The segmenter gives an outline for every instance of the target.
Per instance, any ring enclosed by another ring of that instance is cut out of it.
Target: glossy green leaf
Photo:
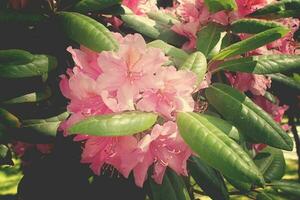
[[[2,124],[10,128],[16,128],[20,127],[20,123],[21,124],[18,118],[11,113],[4,109],[0,108],[0,120],[1,124]]]
[[[214,13],[220,11],[225,10],[232,11],[230,10],[235,10],[237,9],[237,5],[235,1],[236,0],[206,0],[204,1],[205,3],[208,7],[209,11]]]
[[[233,88],[227,85],[216,83],[207,89],[205,93],[208,100],[211,105],[214,106],[217,111],[222,114],[224,118],[231,122],[249,139],[254,142],[258,143],[262,143],[279,148],[287,150],[292,150],[293,146],[293,141],[271,117],[271,116],[259,107],[249,98],[245,95]]]
[[[267,91],[266,91],[264,95],[264,96],[266,99],[274,104],[276,104],[278,101],[277,97],[276,97],[271,93]]]
[[[147,12],[147,16],[151,19],[157,22],[167,26],[171,26],[170,27],[175,24],[180,23],[180,21],[178,19],[171,15],[162,11],[149,11],[151,12]]]
[[[291,17],[296,17],[294,18],[300,17],[300,1],[298,0],[281,0],[281,1],[273,3],[255,11],[256,12],[251,13],[250,16],[254,17],[272,19],[282,18]]]
[[[26,51],[18,49],[10,49],[6,50],[0,50],[0,66],[4,66],[8,64],[18,64],[27,63],[33,61],[34,57],[35,56]]]
[[[245,19],[241,19],[234,21],[231,25],[231,30],[235,33],[242,33],[255,34],[274,28],[279,27],[283,27],[282,25],[276,22],[264,20],[247,18]]]
[[[188,168],[193,178],[196,182],[206,194],[214,200],[228,200],[229,198],[228,190],[227,189],[223,179],[220,173],[206,164],[205,162],[201,161],[198,157],[192,156],[189,161],[188,164]]]
[[[103,9],[108,8],[112,6],[117,5],[121,3],[121,0],[81,0],[77,3],[76,3],[73,9],[75,11],[85,13],[85,12],[98,11]]]
[[[273,192],[267,192],[263,191],[257,194],[259,195],[256,196],[256,200],[292,200],[281,196],[280,195]]]
[[[267,76],[271,77],[272,81],[277,82],[283,85],[295,90],[296,91],[298,92],[296,93],[300,93],[300,84],[298,82],[291,78],[283,74],[277,73],[275,74],[270,74]]]
[[[286,166],[283,154],[284,153],[280,150],[275,148],[269,147],[264,148],[259,154],[258,153],[254,159],[255,164],[257,165],[259,169],[262,173],[266,181],[266,182],[270,182],[274,180],[280,180],[283,176],[285,172],[285,166]]]
[[[158,184],[156,183],[151,179],[149,180],[150,184],[151,196],[150,194],[151,200],[190,200],[190,198],[186,187],[181,177],[180,177],[170,170],[167,170],[167,172],[164,176],[162,184]]]
[[[226,61],[220,64],[219,66],[214,72],[221,70],[225,70],[238,72],[244,72],[258,74],[269,74],[278,73],[282,72],[295,70],[300,69],[300,55],[260,55],[262,56],[257,56],[245,57],[237,59]]]
[[[222,33],[224,31],[224,27],[216,23],[209,23],[209,24],[201,29],[197,34],[197,50],[203,53],[206,57],[210,58],[215,54],[219,52],[221,47]]]
[[[57,66],[57,62],[56,58],[48,55],[34,55],[32,61],[30,62],[17,63],[13,62],[12,63],[0,64],[0,77],[7,78],[22,78],[27,77],[40,76],[56,68]]]
[[[4,104],[13,104],[28,103],[39,102],[48,99],[51,95],[52,93],[50,88],[48,87],[43,91],[35,92],[24,95],[7,100],[2,102]]]
[[[56,15],[60,23],[61,27],[69,38],[93,50],[98,52],[105,51],[115,50],[118,48],[118,44],[113,37],[111,33],[105,26],[91,18],[87,16],[78,13],[72,12],[60,12]]]
[[[47,17],[41,14],[35,14],[22,12],[18,11],[11,10],[5,9],[7,10],[0,10],[0,23],[9,24],[13,23],[18,25],[22,24],[29,25],[34,25],[42,22],[46,20],[47,18]]]
[[[262,176],[247,153],[243,151],[243,150],[235,141],[230,138],[218,128],[218,124],[213,124],[200,114],[192,113],[178,113],[177,118],[177,123],[179,130],[182,137],[192,150],[200,156],[202,160],[209,164],[211,166],[219,170],[224,175],[238,180],[261,185],[264,183]]]
[[[289,31],[289,29],[281,27],[276,27],[278,28],[273,28],[257,34],[253,36],[229,46],[220,51],[217,55],[212,58],[214,60],[222,60],[228,57],[230,57],[246,53],[246,52],[257,49],[258,48],[276,40],[286,35]]]
[[[185,70],[189,70],[193,72],[197,75],[197,82],[198,84],[201,83],[204,78],[205,74],[207,70],[207,64],[206,57],[200,52],[195,52],[189,56],[182,65],[180,69]]]
[[[251,190],[252,184],[250,183],[239,181],[235,179],[229,177],[225,177],[228,182],[237,189],[242,192],[249,192]]]
[[[112,136],[131,135],[137,133],[147,130],[153,126],[157,119],[157,115],[152,113],[140,112],[127,112],[119,114],[111,114],[89,117],[77,123],[70,128],[69,131],[72,134],[84,134],[91,135]]]
[[[291,181],[287,181],[284,180],[280,181],[275,181],[270,184],[273,187],[271,188],[277,189],[281,192],[287,194],[294,195],[292,196],[300,198],[300,183],[295,182]]]
[[[166,42],[167,43],[178,46],[182,45],[185,41],[185,38],[184,38],[176,33],[169,28],[171,27],[166,27],[155,21],[147,17],[135,15],[133,14],[124,14],[126,15],[121,15],[121,19],[125,22],[126,26],[127,26],[144,35],[153,39],[160,39]]]
[[[176,66],[181,66],[183,62],[187,59],[189,55],[184,51],[181,49],[175,47],[169,44],[168,44],[161,40],[156,40],[147,44],[148,47],[152,47],[161,49],[165,54],[171,58],[171,60],[173,60]]]
[[[56,135],[57,131],[58,128],[61,122],[66,119],[69,115],[67,112],[65,112],[61,114],[60,115],[49,118],[43,119],[34,119],[26,120],[22,121],[21,130],[19,131],[24,133],[23,134],[29,133],[38,135],[43,136],[50,136],[52,137]]]

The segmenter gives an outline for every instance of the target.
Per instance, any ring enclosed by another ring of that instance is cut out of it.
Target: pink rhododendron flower
[[[238,13],[240,17],[243,17],[255,11],[256,10],[261,8],[269,4],[275,0],[236,0],[236,2],[238,6]]]
[[[163,68],[157,73],[158,79],[163,81],[162,87],[145,91],[143,97],[137,104],[137,108],[143,111],[155,111],[168,118],[171,119],[174,111],[187,111],[185,112],[193,111],[194,105],[194,101],[191,95],[195,88],[196,81],[196,77],[194,73],[187,71],[178,71],[173,67],[167,67]]]
[[[47,154],[51,153],[51,152],[53,148],[53,144],[34,144],[18,141],[16,141],[12,143],[12,148],[14,152],[15,152],[17,156],[22,157],[26,152],[28,150],[36,148],[37,150],[43,154]]]
[[[134,101],[139,97],[139,93],[150,88],[159,88],[161,83],[155,74],[159,71],[161,66],[167,61],[167,57],[163,54],[161,50],[154,48],[146,48],[146,44],[142,36],[138,34],[126,36],[123,41],[121,41],[118,52],[104,52],[99,55],[99,63],[103,72],[97,79],[98,90],[102,91],[101,95],[109,108],[115,112],[127,110],[134,110]]]
[[[187,175],[186,163],[187,159],[191,156],[192,151],[190,149],[185,143],[179,134],[176,123],[169,121],[162,125],[155,125],[151,133],[151,135],[147,135],[140,141],[138,145],[144,155],[143,159],[139,163],[134,169],[134,174],[136,183],[138,186],[142,186],[146,178],[148,168],[154,161],[154,172],[153,177],[156,182],[161,184],[163,179],[164,174],[167,167],[169,167],[174,170],[178,174]]]
[[[119,48],[116,52],[106,51],[99,53],[94,52],[84,47],[77,49],[67,48],[72,55],[75,65],[73,69],[67,69],[67,75],[61,75],[60,87],[63,95],[71,101],[67,107],[71,115],[67,120],[61,123],[60,128],[67,136],[69,127],[89,116],[99,115],[130,110],[138,110],[157,113],[165,120],[175,120],[175,111],[194,111],[194,101],[191,94],[196,91],[196,76],[192,71],[177,70],[172,66],[163,66],[169,60],[160,49],[148,47],[141,35],[136,34],[123,37],[119,34],[113,34],[119,42]],[[112,137],[90,136],[85,133],[75,136],[74,141],[84,141],[84,145],[81,162],[90,164],[90,167],[95,174],[100,174],[105,166],[111,165],[120,172],[124,177],[128,177],[132,170],[134,173],[136,184],[142,187],[147,175],[148,168],[154,163],[154,172],[153,176],[156,182],[161,183],[167,165],[179,174],[186,175],[186,161],[191,154],[190,150],[178,133],[177,126],[174,122],[169,121],[161,125],[155,125],[154,128],[132,136]]]
[[[243,92],[250,91],[255,95],[264,95],[266,90],[271,86],[271,79],[266,77],[262,75],[253,74],[245,73],[241,73],[239,72],[234,75],[230,73],[226,73],[226,75],[231,85],[237,89]]]
[[[137,15],[143,15],[148,12],[153,11],[157,11],[158,9],[156,5],[157,5],[157,1],[155,0],[123,0],[122,3],[124,5],[129,8]]]
[[[19,10],[24,8],[28,5],[29,1],[30,0],[9,0],[9,3],[12,8],[16,10]]]

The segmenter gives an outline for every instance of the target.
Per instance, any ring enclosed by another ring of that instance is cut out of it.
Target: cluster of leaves
[[[0,50],[0,80],[1,84],[0,115],[0,164],[11,164],[11,156],[8,143],[17,140],[33,143],[47,143],[55,141],[58,125],[69,116],[65,111],[66,102],[58,92],[58,74],[66,70],[68,58],[64,50],[68,44],[81,44],[97,52],[117,49],[118,45],[109,31],[110,27],[99,14],[118,16],[125,22],[120,31],[125,33],[138,32],[145,36],[149,46],[162,49],[180,69],[191,70],[197,74],[199,83],[203,80],[206,72],[216,62],[222,63],[211,72],[221,78],[204,91],[195,96],[208,102],[210,108],[203,113],[177,113],[177,122],[181,136],[194,152],[201,157],[191,156],[188,165],[189,173],[195,182],[211,199],[229,199],[231,194],[226,187],[225,179],[243,194],[258,199],[299,199],[300,184],[281,181],[285,170],[285,161],[282,150],[293,150],[293,141],[268,114],[256,105],[248,96],[229,86],[223,81],[224,71],[243,72],[268,75],[281,86],[290,90],[295,94],[299,94],[300,88],[296,80],[287,76],[300,69],[300,55],[272,55],[252,56],[224,61],[225,59],[249,52],[285,36],[289,31],[285,26],[266,20],[288,17],[300,17],[300,0],[284,0],[258,10],[251,15],[252,19],[240,19],[226,28],[212,22],[198,31],[197,51],[190,54],[179,48],[186,40],[169,29],[179,20],[159,11],[147,13],[147,17],[134,15],[131,11],[120,5],[121,0],[83,0],[79,1],[67,1],[56,4],[41,4],[37,12],[18,12],[8,9],[5,5],[0,12],[0,25],[7,28],[6,33],[10,34],[12,30],[23,29],[30,39],[37,34],[43,47],[33,48],[27,43],[16,44],[11,41],[3,42],[9,50]],[[157,122],[157,115],[153,113],[133,112],[98,116],[88,118],[72,126],[69,132],[76,134],[80,132],[92,135],[109,136],[131,135],[151,128]],[[194,199],[192,183],[190,179],[185,180],[169,170],[161,186],[149,180],[148,197],[154,200],[166,199]],[[236,9],[235,0],[205,0],[211,12],[223,11]],[[254,157],[250,150],[251,143],[261,143],[270,145]],[[238,33],[248,33],[254,35],[242,41],[235,40]],[[50,45],[51,35],[58,41]],[[56,29],[54,35],[51,29]],[[42,49],[49,45],[48,49]]]

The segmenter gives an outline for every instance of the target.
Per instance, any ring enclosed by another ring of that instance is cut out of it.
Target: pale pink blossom
[[[152,11],[156,11],[158,10],[157,5],[157,1],[155,0],[123,0],[122,3],[122,4],[131,9],[134,14],[139,15],[145,15],[145,13]]]
[[[103,72],[97,79],[98,91],[101,91],[102,98],[109,108],[115,112],[127,110],[134,110],[134,102],[139,96],[140,92],[146,91],[146,90],[151,88],[155,89],[160,87],[161,83],[155,75],[160,69],[161,67],[168,59],[161,50],[154,48],[147,48],[144,40],[141,35],[137,34],[132,35],[128,35],[121,41],[118,52],[103,52],[99,55],[98,62],[100,65]]]
[[[236,2],[238,6],[238,13],[240,17],[243,17],[269,4],[275,0],[236,0]]]
[[[226,75],[231,85],[237,89],[243,92],[245,92],[250,91],[252,94],[257,95],[264,95],[266,90],[271,86],[271,79],[266,77],[262,75],[253,74],[247,73],[237,72],[236,74],[226,73]]]
[[[161,184],[163,179],[164,174],[167,167],[169,167],[174,170],[177,174],[182,175],[187,175],[186,163],[187,159],[191,156],[191,150],[185,143],[179,134],[178,129],[176,123],[169,121],[162,125],[155,125],[151,133],[151,135],[147,135],[140,141],[138,145],[141,150],[144,154],[143,158],[134,169],[134,175],[136,184],[141,187],[146,179],[149,166],[154,162],[154,170],[152,176],[157,183]]]
[[[160,113],[161,115],[171,119],[174,117],[174,111],[184,111],[188,112],[193,111],[194,105],[194,101],[191,95],[195,89],[196,85],[196,77],[193,72],[187,71],[182,70],[178,71],[173,67],[165,67],[160,70],[157,74],[158,79],[163,81],[162,87],[156,89],[152,89],[145,91],[141,100],[137,104],[137,109],[144,111],[154,111]]]

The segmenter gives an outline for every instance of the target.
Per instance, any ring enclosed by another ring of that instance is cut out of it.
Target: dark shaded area
[[[39,160],[35,159],[33,163],[29,166],[24,168],[24,176],[21,181],[18,188],[18,195],[21,200],[58,200],[63,199],[82,200],[86,199],[91,200],[107,199],[112,200],[126,199],[135,200],[145,200],[145,192],[136,186],[132,177],[127,179],[119,175],[118,176],[116,170],[113,175],[108,169],[102,176],[95,176],[92,182],[90,184],[89,179],[93,174],[87,165],[80,164],[81,147],[80,143],[74,143],[71,138],[65,138],[61,135],[58,135],[55,145],[53,153]]]

